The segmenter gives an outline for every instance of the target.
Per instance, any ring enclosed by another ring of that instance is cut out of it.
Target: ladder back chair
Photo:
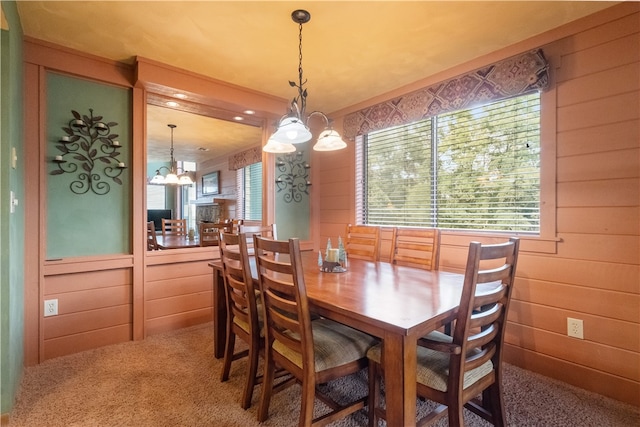
[[[420,268],[427,270],[438,270],[438,262],[440,235],[439,230],[434,228],[406,228],[396,227],[393,233],[391,255],[391,261],[393,264],[409,266]]]
[[[168,235],[187,235],[187,228],[186,219],[170,219],[162,218],[162,232],[163,236]]]
[[[346,241],[346,248],[345,248],[349,258],[360,259],[372,261],[379,261],[380,228],[376,226],[354,225],[350,224],[347,226]]]
[[[344,405],[340,405],[318,390],[317,386],[335,379],[358,372],[367,366],[366,352],[378,341],[371,336],[336,322],[322,318],[312,320],[303,274],[299,240],[277,241],[254,235],[254,246],[265,319],[265,353],[266,367],[258,416],[260,422],[267,420],[272,391],[274,371],[276,365],[291,373],[302,386],[299,426],[322,426],[348,415],[364,407],[366,397]],[[313,419],[315,397],[331,408],[330,412]]]
[[[200,246],[218,246],[220,239],[220,233],[231,232],[232,227],[231,223],[227,224],[223,223],[207,223],[203,222],[199,224],[199,232]]]
[[[147,221],[147,250],[158,250],[157,236],[156,235],[155,225],[153,221],[149,221],[148,223]]]
[[[513,287],[519,248],[519,239],[511,238],[509,242],[484,246],[476,241],[470,243],[460,304],[455,323],[452,337],[437,331],[432,332],[418,341],[417,360],[417,395],[439,403],[437,407],[418,422],[418,426],[429,425],[448,413],[449,426],[464,426],[463,408],[467,408],[497,426],[506,426],[502,388],[502,353],[507,314]],[[369,426],[377,426],[378,418],[384,416],[384,410],[378,408],[380,374],[385,362],[381,359],[381,346],[376,346],[369,351]],[[482,393],[482,399],[475,398]]]
[[[220,253],[223,269],[223,273],[227,311],[226,337],[225,350],[221,375],[221,382],[228,381],[232,362],[248,355],[248,368],[246,372],[245,384],[241,400],[241,407],[245,409],[250,408],[254,386],[261,382],[257,372],[260,352],[264,343],[262,332],[263,325],[261,311],[258,307],[258,297],[251,274],[246,239],[236,234],[221,232],[220,237]],[[248,349],[235,353],[235,340],[236,336],[248,344]]]

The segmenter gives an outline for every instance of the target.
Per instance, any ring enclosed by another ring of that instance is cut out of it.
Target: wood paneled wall
[[[58,315],[43,318],[41,333],[43,342],[40,358],[44,360],[101,346],[132,340],[132,271],[130,258],[121,258],[110,260],[111,268],[103,270],[104,264],[95,260],[77,260],[48,263],[44,270],[43,301],[56,299],[58,303]]]
[[[213,298],[212,291],[213,269],[207,265],[212,259],[219,258],[219,252],[218,247],[208,247],[207,253],[203,253],[201,249],[194,250],[186,249],[149,253],[147,257],[147,266],[145,274],[144,315],[146,336],[207,322],[212,320],[212,304]]]
[[[539,246],[549,247],[549,243],[527,238],[523,240],[507,330],[505,354],[508,362],[610,397],[640,406],[640,29],[639,5],[623,4],[484,58],[487,64],[525,50],[542,47],[552,67],[552,87],[541,108],[554,108],[553,120],[542,123],[544,134],[555,138],[555,165],[549,165],[555,173],[556,213],[555,250],[539,250]],[[347,223],[355,222],[355,153],[351,143],[347,153],[330,153],[314,157],[319,192],[315,193],[320,241],[343,234]],[[444,230],[441,237],[440,270],[462,271],[470,239],[489,242],[503,240],[506,236],[452,232]],[[584,340],[567,337],[567,317],[582,319],[584,323]],[[382,231],[381,260],[387,256],[388,234]],[[458,67],[451,76],[476,68],[483,63],[476,61],[466,69]],[[402,94],[394,91],[388,98]]]

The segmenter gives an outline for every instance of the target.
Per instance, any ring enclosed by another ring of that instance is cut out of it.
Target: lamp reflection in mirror
[[[171,128],[171,137],[170,160],[170,167],[163,166],[156,170],[156,174],[149,182],[149,184],[156,185],[192,185],[193,181],[186,170],[183,174],[178,174],[177,162],[174,158],[173,135],[173,131],[176,126],[177,125],[171,124],[166,125]],[[163,176],[160,171],[166,169],[168,172],[166,176]]]
[[[310,13],[305,10],[295,10],[291,15],[293,21],[299,24],[299,68],[298,83],[289,80],[289,86],[298,88],[298,95],[293,99],[288,113],[280,119],[276,131],[270,138],[267,144],[263,147],[263,151],[274,153],[284,153],[296,151],[292,144],[298,144],[306,142],[312,139],[312,134],[307,124],[307,120],[314,115],[319,115],[325,120],[325,127],[313,148],[317,151],[331,151],[341,149],[347,146],[338,133],[331,128],[329,119],[324,113],[317,111],[312,112],[308,117],[305,115],[307,90],[303,88],[306,83],[303,79],[302,60],[302,25],[310,20]]]

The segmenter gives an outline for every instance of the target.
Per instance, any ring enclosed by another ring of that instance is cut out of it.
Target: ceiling
[[[291,20],[291,11],[304,8],[311,13],[311,21],[303,25],[302,64],[308,92],[308,111],[319,110],[328,114],[398,88],[610,6],[616,2],[574,1],[507,1],[497,2],[475,1],[299,1],[137,1],[17,1],[24,35],[114,60],[133,64],[134,56],[140,56],[285,99],[292,99],[297,93],[287,82],[298,78],[298,25]],[[149,107],[149,145],[160,145],[149,149],[149,155],[168,156],[170,133],[167,123],[176,123],[175,133],[176,157],[180,160],[196,160],[228,154],[245,145],[256,145],[262,136],[258,129],[159,107]],[[209,151],[198,151],[205,146]]]

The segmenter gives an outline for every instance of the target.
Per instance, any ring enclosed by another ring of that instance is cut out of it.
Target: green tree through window
[[[365,136],[364,141],[361,177],[364,184],[362,222],[381,225],[417,226],[464,229],[538,232],[540,223],[539,207],[540,193],[540,97],[538,92],[433,117],[409,124],[373,132]]]

